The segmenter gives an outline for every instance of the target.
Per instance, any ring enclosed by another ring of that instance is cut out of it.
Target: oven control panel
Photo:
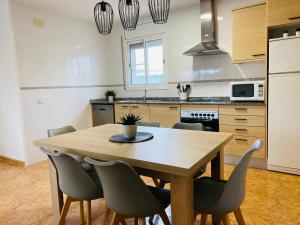
[[[217,111],[195,110],[181,110],[181,118],[185,118],[203,120],[209,120],[218,119],[218,113]]]

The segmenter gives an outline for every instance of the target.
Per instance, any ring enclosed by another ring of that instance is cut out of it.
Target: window
[[[128,52],[127,57],[128,66],[126,76],[127,89],[146,89],[144,88],[153,89],[162,89],[166,88],[167,82],[164,59],[163,37],[155,37],[136,41],[127,41],[127,48]]]

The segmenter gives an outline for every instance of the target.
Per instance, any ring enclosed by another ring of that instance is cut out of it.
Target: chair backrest
[[[80,200],[90,200],[102,197],[103,195],[101,187],[97,186],[93,180],[90,177],[83,169],[77,161],[71,156],[67,154],[49,151],[41,147],[42,152],[48,155],[48,156],[54,165],[58,174],[59,186],[62,192],[75,199]]]
[[[158,122],[141,122],[137,124],[138,126],[153,127],[160,127],[160,123]]]
[[[214,209],[215,213],[221,212],[221,214],[232,212],[238,208],[242,203],[244,199],[245,195],[246,176],[247,170],[249,163],[251,157],[254,152],[259,150],[262,146],[262,140],[256,140],[253,144],[248,151],[243,154],[232,173],[228,181],[226,182],[224,190],[219,200]]]
[[[102,184],[104,195],[105,200],[109,208],[118,213],[125,216],[132,217],[145,217],[150,216],[156,214],[162,210],[162,207],[158,201],[150,191],[133,168],[125,162],[116,161],[110,162],[100,162],[89,158],[85,158],[85,161],[93,165],[94,166]]]
[[[203,131],[204,129],[204,127],[202,123],[185,123],[179,122],[181,123],[176,123],[173,125],[173,129],[179,129],[194,130]]]
[[[50,129],[46,132],[48,133],[48,137],[51,137],[60,135],[73,132],[77,130],[73,127],[71,126],[66,126],[61,128],[55,129]]]

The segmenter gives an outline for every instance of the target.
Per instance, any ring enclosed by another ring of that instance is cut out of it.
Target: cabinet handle
[[[300,16],[296,16],[298,17],[290,17],[289,20],[295,20],[300,19]]]
[[[235,110],[240,111],[246,111],[248,109],[246,108],[235,108]]]
[[[139,106],[130,106],[133,108],[139,108]]]
[[[121,106],[121,108],[128,108],[128,106]]]
[[[169,107],[169,109],[178,109],[178,107]]]
[[[265,54],[254,54],[251,56],[256,57],[265,56]]]
[[[247,142],[248,140],[247,139],[239,138],[235,138],[236,141],[243,141]]]
[[[247,119],[241,118],[235,118],[236,121],[247,121]]]
[[[237,129],[234,130],[238,131],[249,131],[246,129],[242,129],[237,128]]]

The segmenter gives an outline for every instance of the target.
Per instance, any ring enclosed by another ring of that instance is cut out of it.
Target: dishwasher
[[[106,124],[113,124],[115,123],[114,114],[114,106],[112,105],[94,104],[93,103],[92,108],[93,126],[98,126]]]

